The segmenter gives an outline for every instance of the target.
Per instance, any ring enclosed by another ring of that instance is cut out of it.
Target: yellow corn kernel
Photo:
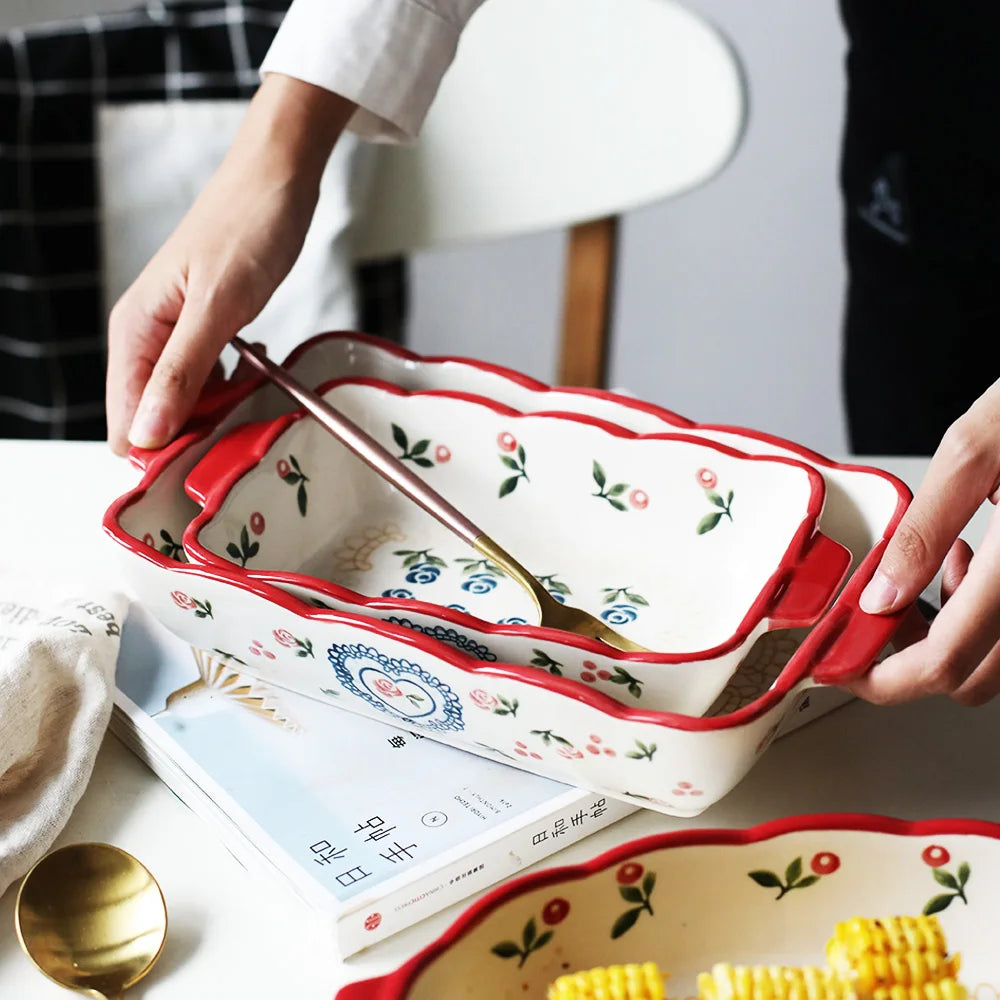
[[[849,995],[842,981],[827,970],[813,967],[752,966],[734,966],[727,963],[717,963],[710,972],[698,974],[697,983],[699,1000],[844,1000]]]
[[[666,977],[652,961],[641,964],[617,965],[564,975],[551,984],[547,993],[548,1000],[665,1000],[664,981]]]
[[[954,979],[949,977],[937,981],[908,986],[898,984],[886,987],[880,987],[875,989],[872,994],[873,1000],[967,1000],[968,995],[965,987]]]
[[[837,924],[833,936],[827,943],[826,952],[829,963],[834,972],[846,979],[861,999],[873,997],[874,992],[896,986],[917,988],[956,976],[960,965],[959,955],[948,956],[945,937],[936,916],[896,917],[879,919],[855,918]]]

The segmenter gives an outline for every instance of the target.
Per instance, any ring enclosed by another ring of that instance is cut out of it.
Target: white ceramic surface
[[[852,548],[858,567],[833,606],[797,649],[765,693],[750,692],[737,709],[707,719],[621,706],[591,686],[524,667],[476,662],[429,636],[354,616],[316,609],[276,588],[223,570],[210,571],[180,562],[180,537],[199,508],[183,494],[183,480],[215,440],[246,421],[268,419],[290,408],[283,395],[272,387],[255,382],[229,388],[202,403],[199,423],[162,452],[132,456],[147,471],[138,487],[110,505],[104,527],[124,549],[123,570],[130,585],[157,617],[192,645],[219,650],[244,662],[244,672],[410,729],[420,724],[429,735],[576,785],[601,791],[675,815],[695,816],[739,781],[815,683],[857,674],[868,667],[890,636],[898,620],[861,615],[856,603],[909,499],[909,490],[893,477],[876,470],[839,465],[794,445],[744,431],[699,427],[661,409],[607,393],[559,392],[569,402],[615,414],[617,423],[661,430],[679,426],[708,437],[735,439],[749,451],[792,455],[819,467],[829,486],[825,525],[835,496],[836,517],[828,532]],[[494,398],[547,392],[546,387],[517,374],[466,361],[425,361],[357,335],[331,335],[310,341],[289,360],[294,374],[315,385],[337,376],[381,376],[413,388],[492,385]],[[419,718],[407,693],[429,698]]]
[[[511,1000],[545,996],[547,985],[567,972],[614,964],[653,961],[668,975],[667,996],[680,998],[696,996],[696,976],[718,963],[744,965],[826,966],[825,946],[839,921],[935,913],[951,953],[960,954],[960,979],[975,1000],[995,1000],[1000,990],[1000,965],[996,960],[994,898],[1000,879],[1000,827],[986,822],[947,820],[906,823],[872,815],[792,817],[747,830],[694,830],[653,836],[625,844],[576,867],[550,869],[512,880],[469,907],[439,938],[392,974],[345,987],[336,1000]]]
[[[312,419],[279,418],[248,444],[249,427],[218,444],[187,478],[188,493],[207,504],[184,534],[184,550],[195,563],[240,569],[330,607],[400,622],[419,620],[423,629],[452,625],[485,658],[537,666],[539,658],[570,675],[613,671],[622,682],[608,688],[625,702],[695,715],[707,711],[754,640],[767,628],[810,625],[828,605],[850,562],[847,550],[813,533],[823,494],[822,478],[810,465],[766,457],[751,457],[703,439],[674,434],[637,436],[589,418],[554,415],[526,416],[480,398],[436,393],[407,394],[386,383],[337,383],[323,392],[328,401],[402,459],[491,536],[530,567],[556,598],[584,608],[651,650],[677,655],[640,658],[537,628],[537,611],[521,587],[354,457]],[[808,556],[805,587],[795,585],[803,552]],[[510,626],[494,632],[486,622]]]

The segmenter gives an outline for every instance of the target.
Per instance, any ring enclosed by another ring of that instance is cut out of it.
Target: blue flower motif
[[[421,563],[412,567],[407,574],[405,578],[407,582],[418,584],[426,584],[434,582],[440,575],[440,568],[434,565],[427,563]]]
[[[498,620],[498,624],[514,624],[518,625],[527,624],[526,619],[514,616]]]
[[[394,588],[383,591],[381,597],[392,598],[413,599],[413,595],[412,592],[404,588]]]
[[[491,592],[497,585],[497,580],[493,575],[486,573],[476,573],[462,583],[462,589],[473,594],[483,594]]]
[[[603,620],[612,625],[623,625],[635,621],[638,615],[637,609],[633,606],[629,604],[615,604],[601,612],[600,616]]]
[[[561,604],[565,604],[565,597],[563,594],[550,590],[547,592],[552,596],[554,600]]]

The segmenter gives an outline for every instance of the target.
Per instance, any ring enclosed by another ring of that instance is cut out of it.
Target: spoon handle
[[[323,426],[380,475],[470,545],[477,547],[477,540],[485,534],[472,522],[365,431],[318,395],[301,384],[284,369],[237,336],[230,342],[244,359],[314,416]]]

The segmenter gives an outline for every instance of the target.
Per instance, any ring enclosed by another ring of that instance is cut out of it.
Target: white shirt
[[[359,105],[349,125],[350,130],[367,139],[383,141],[410,141],[416,137],[440,83],[455,54],[462,29],[483,0],[293,0],[261,66],[261,73],[277,72],[335,92]]]

